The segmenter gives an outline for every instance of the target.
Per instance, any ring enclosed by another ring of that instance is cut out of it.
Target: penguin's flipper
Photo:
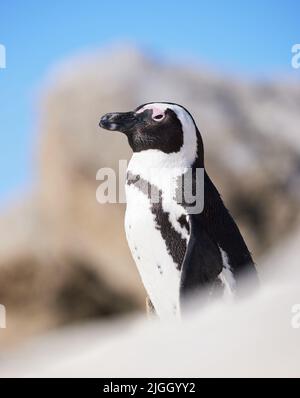
[[[180,286],[180,297],[183,298],[201,291],[207,287],[214,281],[221,272],[223,268],[222,257],[219,249],[217,245],[210,237],[206,231],[202,226],[200,221],[197,215],[190,215],[189,218],[191,234],[182,267]]]

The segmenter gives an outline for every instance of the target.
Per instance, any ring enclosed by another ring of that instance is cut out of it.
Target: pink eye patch
[[[137,111],[137,113],[140,113],[147,109],[153,110],[152,111],[152,118],[158,120],[160,120],[164,118],[165,114],[165,112],[157,107],[153,106],[146,106]]]

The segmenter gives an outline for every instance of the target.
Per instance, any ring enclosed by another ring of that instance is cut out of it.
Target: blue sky
[[[291,69],[291,46],[300,42],[300,3],[295,0],[253,0],[249,2],[238,0],[217,0],[153,1],[117,0],[113,1],[89,0],[55,0],[47,1],[0,0],[0,43],[5,45],[7,53],[7,69],[0,69],[0,128],[1,136],[0,177],[0,202],[8,195],[29,183],[32,179],[34,167],[32,156],[34,143],[36,91],[52,65],[70,55],[78,52],[96,48],[115,42],[128,41],[152,50],[162,58],[183,59],[188,56],[212,66],[217,69],[255,76],[268,76],[280,73],[300,76],[300,70],[295,71]]]

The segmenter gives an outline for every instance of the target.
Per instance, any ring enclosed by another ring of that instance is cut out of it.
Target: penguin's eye
[[[160,114],[153,116],[153,120],[158,121],[162,120],[164,117],[164,115],[163,114]]]

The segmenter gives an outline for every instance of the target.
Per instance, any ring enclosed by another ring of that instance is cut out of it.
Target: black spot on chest
[[[178,270],[181,269],[187,246],[186,239],[182,238],[181,234],[176,231],[170,220],[170,213],[163,210],[162,203],[162,192],[155,186],[137,175],[134,175],[128,171],[127,176],[127,185],[133,185],[149,198],[150,205],[150,209],[155,218],[155,227],[159,230],[164,241],[168,252],[172,258]],[[181,221],[184,226],[184,222],[180,216]],[[188,226],[187,220],[186,222]]]
[[[188,233],[189,233],[190,229],[188,221],[186,215],[182,214],[178,219],[179,220],[177,220],[181,227],[181,228],[185,228]]]

